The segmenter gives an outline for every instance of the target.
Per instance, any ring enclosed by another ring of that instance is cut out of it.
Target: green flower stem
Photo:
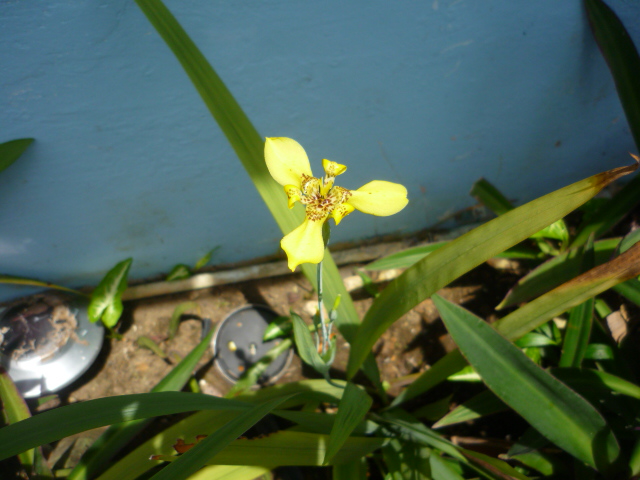
[[[323,300],[322,265],[322,261],[317,264],[317,279],[318,309],[318,313],[320,321],[323,340],[322,345],[322,352],[323,356],[326,352],[329,339],[329,332],[325,320],[323,310]]]

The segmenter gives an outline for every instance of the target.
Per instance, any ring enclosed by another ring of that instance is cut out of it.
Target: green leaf
[[[198,270],[202,268],[208,264],[211,260],[215,252],[221,248],[220,246],[216,246],[208,252],[202,257],[197,261],[194,267],[194,270]]]
[[[336,418],[331,431],[324,460],[325,465],[329,464],[356,427],[358,426],[368,412],[373,402],[371,398],[364,390],[349,381],[338,407]]]
[[[575,247],[543,263],[517,282],[515,287],[510,290],[500,304],[496,307],[498,310],[524,302],[543,294],[582,273],[583,263],[583,251],[581,247]],[[620,238],[613,238],[599,241],[594,243],[595,265],[603,264],[611,258],[620,242]]]
[[[598,390],[606,392],[612,391],[636,399],[640,399],[640,386],[614,375],[601,371],[589,369],[577,368],[553,368],[549,370],[555,377],[579,391]]]
[[[602,0],[585,0],[585,6],[589,22],[596,40],[613,76],[617,91],[637,148],[640,144],[640,87],[637,82],[640,77],[640,57],[633,42],[623,24],[612,10]],[[588,223],[582,226],[573,241],[573,246],[584,244],[592,232],[599,237],[622,219],[640,200],[640,177],[632,180],[609,201],[592,215]]]
[[[429,458],[432,476],[434,480],[464,480],[464,477],[457,472],[451,465],[450,462],[448,462],[442,457],[434,453],[432,453]]]
[[[213,479],[218,480],[255,480],[269,474],[270,470],[271,469],[259,466],[214,465],[212,466],[206,466],[191,476],[188,480],[209,480]]]
[[[451,402],[452,395],[441,398],[441,399],[423,406],[412,412],[413,415],[417,418],[421,418],[425,419],[429,421],[435,421],[440,419],[446,415],[449,411],[449,407]]]
[[[591,334],[595,301],[593,297],[585,301],[585,302],[570,309],[569,316],[565,330],[565,334],[562,353],[559,363],[560,367],[567,367],[572,366],[577,367],[581,366]],[[591,236],[584,247],[582,255],[583,258],[581,272],[582,273],[594,267],[595,258],[593,244],[593,236]]]
[[[228,445],[275,408],[289,398],[283,397],[250,408],[218,429],[152,477],[156,480],[179,480],[187,478],[209,462]]]
[[[69,475],[66,480],[83,480],[94,477],[97,473],[101,471],[110,458],[123,448],[143,429],[150,423],[149,419],[133,421],[111,426],[97,439],[82,457],[79,462]],[[182,389],[192,375],[194,369],[204,354],[210,347],[210,343],[214,332],[210,331],[200,343],[150,391],[154,392],[177,391]]]
[[[228,140],[278,225],[284,234],[288,234],[302,223],[304,217],[302,209],[289,209],[281,186],[274,181],[269,173],[264,160],[264,141],[215,71],[171,13],[160,0],[136,0],[137,4],[173,52],[194,85],[209,110]],[[348,342],[353,342],[359,323],[359,317],[352,300],[343,283],[339,271],[327,249],[323,261],[323,276],[325,307],[330,310],[333,300],[340,294],[342,298],[336,322],[337,327]],[[378,370],[373,357],[369,356],[366,362],[364,372],[381,389]],[[311,264],[302,264],[301,269],[314,288],[317,288],[316,266]]]
[[[513,209],[513,205],[495,186],[485,179],[481,178],[473,184],[470,194],[492,211],[497,216],[504,214]]]
[[[236,411],[200,411],[180,421],[152,438],[135,449],[101,475],[98,480],[134,480],[161,462],[148,460],[150,455],[171,455],[175,453],[173,446],[177,438],[182,438],[189,441],[198,435],[218,429],[237,414]],[[303,405],[307,402],[321,402],[338,403],[345,389],[331,385],[323,380],[306,380],[275,385],[257,390],[252,390],[241,394],[235,399],[253,403],[266,402],[276,398],[296,394],[283,404],[282,408],[291,408]],[[317,441],[326,445],[326,437]],[[316,462],[322,462],[322,457],[317,457]]]
[[[613,287],[613,290],[635,304],[640,306],[640,281],[635,278],[619,284]]]
[[[365,458],[363,457],[351,462],[335,465],[332,470],[332,480],[367,480],[367,463]]]
[[[263,465],[272,468],[278,466],[320,466],[325,454],[328,436],[312,433],[289,431],[284,430],[274,433],[262,438],[234,440],[215,457],[206,463],[234,465]],[[342,464],[352,462],[365,455],[379,448],[387,442],[387,438],[359,437],[350,437],[336,455],[332,464]]]
[[[380,417],[374,416],[374,419],[378,419],[382,422],[386,423],[389,430],[400,436],[401,440],[414,442],[422,445],[440,450],[454,458],[464,460],[457,447],[437,433],[430,429],[412,415],[401,409],[393,409],[382,413]]]
[[[449,242],[438,242],[411,248],[392,254],[371,263],[366,266],[366,270],[382,270],[400,268],[405,268],[409,267],[436,250],[447,244]]]
[[[318,352],[308,327],[300,317],[296,313],[291,313],[295,343],[300,357],[304,362],[313,368],[325,378],[329,378],[330,364],[325,363]]]
[[[506,410],[507,406],[490,390],[486,390],[466,401],[447,414],[432,426],[433,429],[440,428],[464,422]]]
[[[7,168],[17,160],[34,140],[33,138],[26,138],[22,139],[17,139],[0,144],[0,172]]]
[[[202,394],[175,392],[151,393],[126,395],[96,399],[53,409],[0,429],[0,460],[7,458],[33,447],[58,440],[65,437],[91,429],[122,422],[158,416],[204,409],[234,411],[243,411],[251,406],[236,400],[223,399]]]
[[[282,354],[288,351],[292,346],[292,340],[289,338],[282,340],[270,348],[260,359],[244,372],[240,378],[236,382],[225,396],[228,398],[232,398],[240,393],[245,391],[251,388],[255,385],[271,363]]]
[[[190,302],[183,302],[179,304],[175,307],[170,320],[169,327],[169,338],[173,339],[177,333],[182,315],[190,311],[196,311],[200,315],[200,305],[196,302],[188,301]]]
[[[620,448],[612,432],[600,414],[583,398],[535,364],[515,346],[504,338],[489,325],[463,308],[434,295],[433,300],[449,332],[460,349],[481,376],[490,389],[548,439],[580,460],[601,471],[609,469],[620,453]]]
[[[174,266],[165,279],[165,281],[174,281],[181,280],[189,278],[192,274],[190,267],[184,264],[178,264]]]
[[[92,294],[90,303],[88,307],[88,317],[91,322],[95,322],[101,320],[107,327],[111,328],[116,325],[122,313],[123,307],[121,298],[123,293],[127,286],[127,277],[132,262],[132,258],[128,258],[114,266],[101,281]]]
[[[367,312],[354,339],[350,340],[351,348],[347,372],[349,379],[354,376],[380,336],[401,316],[440,289],[471,269],[517,243],[569,213],[616,179],[637,169],[636,164],[607,171],[580,181],[525,204],[465,234],[429,255],[410,268],[386,287]]]
[[[265,330],[263,337],[263,341],[267,342],[276,338],[290,334],[292,330],[293,326],[290,317],[286,316],[279,316],[270,323]]]
[[[0,399],[2,403],[2,409],[6,420],[8,424],[13,424],[22,420],[29,418],[31,414],[26,403],[20,394],[14,383],[4,368],[0,367]],[[18,456],[20,462],[27,472],[34,466],[35,450],[33,449],[27,451],[21,452]]]
[[[9,275],[0,275],[0,283],[19,285],[34,286],[47,288],[59,290],[68,292],[83,296],[85,296],[85,294],[77,290],[58,285],[51,283],[29,278]]]

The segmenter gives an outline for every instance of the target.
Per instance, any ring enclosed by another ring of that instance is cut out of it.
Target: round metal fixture
[[[51,294],[45,294],[24,299],[6,307],[0,307],[0,363],[9,374],[20,392],[26,399],[53,393],[68,385],[81,376],[95,360],[102,346],[104,331],[102,325],[90,323],[87,314],[88,300],[76,298],[70,300]]]
[[[267,326],[280,315],[266,307],[250,305],[236,310],[226,317],[219,325],[213,341],[213,347],[215,358],[215,363],[224,376],[231,382],[237,381],[243,373],[267,353],[269,349],[278,344],[282,339],[275,339],[264,343],[262,339]],[[258,382],[262,384],[275,381],[285,370],[291,360],[293,351],[289,349],[278,356],[267,368]]]

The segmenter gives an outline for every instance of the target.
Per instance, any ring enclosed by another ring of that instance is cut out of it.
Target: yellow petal
[[[288,198],[288,209],[292,209],[295,204],[295,202],[300,200],[302,193],[300,189],[293,185],[287,185],[283,188]]]
[[[299,264],[306,263],[312,263],[316,264],[322,261],[324,254],[324,246],[322,234],[322,226],[325,220],[313,221],[305,218],[304,222],[281,240],[281,246],[286,253],[288,258],[288,265],[292,272]]]
[[[365,213],[380,216],[386,216],[394,214],[403,209],[408,203],[406,188],[400,184],[384,181],[376,181],[370,182],[359,189],[351,191],[351,197],[347,200],[350,205]]]
[[[265,149],[265,160],[269,171],[274,180],[283,186],[289,185],[293,185],[300,189],[301,183],[302,175],[312,176],[312,173],[307,155],[303,148],[299,143],[292,139],[281,137],[275,137],[273,138],[266,138]]]
[[[339,205],[335,208],[331,214],[335,221],[335,224],[338,225],[343,218],[354,210],[354,207],[346,203],[342,203],[344,204]]]
[[[347,169],[347,167],[336,162],[331,161],[323,158],[323,167],[327,176],[330,177],[335,177],[344,173]]]

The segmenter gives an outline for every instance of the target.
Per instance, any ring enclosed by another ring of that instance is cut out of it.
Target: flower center
[[[302,196],[300,200],[306,207],[306,216],[313,221],[324,221],[334,210],[337,207],[346,201],[351,195],[349,191],[341,187],[332,185],[333,179],[328,180],[332,183],[328,182],[326,177],[323,181],[317,178],[304,175],[302,182]]]

